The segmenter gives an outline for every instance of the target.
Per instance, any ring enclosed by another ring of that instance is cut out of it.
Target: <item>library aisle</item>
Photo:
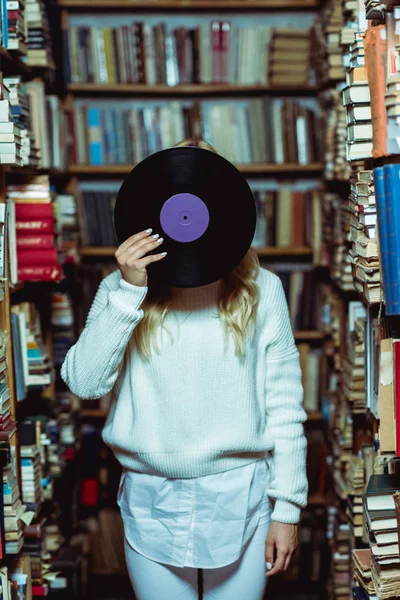
[[[400,595],[400,0],[355,0],[0,0],[0,473],[4,481],[0,503],[0,600],[31,600],[35,596],[47,596],[52,600],[135,600],[125,564],[123,527],[117,499],[122,468],[100,436],[110,407],[110,394],[96,399],[80,399],[68,389],[60,373],[66,354],[79,338],[101,280],[117,268],[113,213],[116,195],[126,175],[146,157],[186,139],[203,139],[237,167],[250,184],[256,205],[257,223],[252,245],[262,266],[281,278],[300,360],[306,414],[308,505],[301,511],[298,549],[287,571],[270,579],[265,596],[269,600],[392,600]],[[201,568],[198,573],[199,600],[203,600]]]

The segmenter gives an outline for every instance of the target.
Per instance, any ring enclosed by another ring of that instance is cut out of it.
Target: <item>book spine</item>
[[[50,266],[57,265],[57,251],[54,247],[50,249],[30,250],[22,250],[18,251],[17,256],[18,264],[20,267],[29,266],[35,266],[46,265]]]
[[[62,274],[62,270],[60,266],[56,265],[52,266],[43,265],[41,266],[26,266],[18,268],[18,281],[56,281],[61,279]]]
[[[374,176],[374,182],[376,202],[377,220],[382,269],[383,288],[386,307],[386,311],[391,310],[392,304],[390,279],[389,250],[388,246],[387,219],[387,215],[385,191],[385,185],[384,166],[375,168],[373,172]]]
[[[40,219],[53,219],[53,205],[49,203],[44,204],[25,204],[21,203],[16,205],[15,209],[16,219],[19,221],[41,218]]]
[[[389,259],[388,258],[389,274],[388,283],[391,289],[390,293],[391,303],[387,308],[387,315],[396,315],[400,314],[400,270],[398,266],[400,259],[400,207],[396,207],[397,197],[397,190],[400,170],[396,164],[384,165],[385,193],[387,227],[387,240]]]
[[[31,219],[33,220],[21,221],[16,221],[16,231],[18,236],[26,234],[31,235],[34,231],[42,233],[54,233],[54,221],[51,219]]]
[[[96,165],[104,164],[104,156],[102,144],[102,136],[100,120],[100,109],[92,107],[87,110],[87,119],[89,142],[89,159],[91,164]]]

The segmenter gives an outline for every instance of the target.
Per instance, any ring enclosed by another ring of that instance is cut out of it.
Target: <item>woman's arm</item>
[[[307,442],[304,434],[303,423],[307,418],[303,406],[303,393],[299,355],[294,341],[286,299],[280,279],[274,275],[273,283],[274,289],[268,300],[274,328],[273,337],[266,350],[266,371],[265,386],[267,421],[267,426],[275,441],[275,446],[268,492],[269,496],[276,500],[271,520],[283,523],[299,523],[300,511],[307,503],[308,484],[306,474],[306,460]]]
[[[72,392],[82,398],[98,398],[107,394],[112,388],[118,376],[119,369],[128,343],[136,326],[143,317],[143,312],[140,307],[147,292],[147,287],[140,287],[129,284],[123,279],[119,271],[113,273],[101,282],[88,315],[85,327],[75,345],[69,349],[61,369],[61,376]]]

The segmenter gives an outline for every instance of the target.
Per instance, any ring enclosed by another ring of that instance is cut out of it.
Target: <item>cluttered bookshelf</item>
[[[2,14],[0,126],[0,223],[1,310],[0,371],[1,382],[0,453],[3,476],[2,560],[0,574],[4,599],[14,598],[9,588],[20,585],[27,598],[41,594],[56,598],[99,598],[105,578],[125,576],[121,524],[115,501],[120,470],[99,438],[110,399],[80,400],[65,390],[58,373],[66,352],[83,328],[90,304],[101,279],[114,269],[116,242],[112,224],[113,201],[124,177],[146,156],[188,137],[203,137],[245,174],[254,193],[258,217],[254,246],[263,265],[281,276],[302,366],[308,448],[309,502],[301,517],[300,550],[276,597],[283,598],[285,586],[310,598],[400,598],[398,549],[395,520],[399,486],[398,392],[399,338],[399,222],[396,181],[399,177],[398,94],[400,8],[388,2],[326,0],[321,7],[313,0],[288,1],[268,0],[116,0],[42,2],[26,0]]]

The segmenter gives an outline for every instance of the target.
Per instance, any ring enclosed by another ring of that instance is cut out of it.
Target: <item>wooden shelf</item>
[[[307,415],[307,421],[321,421],[323,420],[323,416],[322,412],[316,411],[314,412],[308,412]]]
[[[17,51],[12,50],[8,50],[1,46],[0,47],[0,52],[1,70],[6,76],[13,75],[21,75],[25,79],[29,77],[32,73],[31,69],[21,60],[21,56],[17,54]]]
[[[178,95],[182,96],[218,94],[224,95],[235,94],[272,94],[282,95],[286,94],[307,95],[315,95],[319,90],[314,86],[274,86],[258,84],[251,85],[229,84],[183,84],[175,86],[169,86],[165,84],[148,85],[144,84],[104,84],[82,83],[71,83],[68,87],[68,91],[75,95],[81,94],[128,95]]]
[[[298,341],[318,340],[322,340],[325,336],[323,332],[322,331],[314,330],[304,330],[302,331],[296,331],[294,334],[295,339]]]
[[[294,163],[277,164],[269,163],[256,163],[250,164],[235,165],[243,174],[274,175],[285,175],[294,174],[303,176],[312,173],[321,173],[323,168],[322,163],[312,163],[305,165],[301,165]],[[69,166],[69,173],[73,175],[84,176],[125,176],[132,170],[134,165],[101,165],[79,164]]]
[[[314,505],[326,505],[330,502],[329,501],[328,497],[317,495],[313,495],[308,497],[308,506]]]
[[[92,418],[90,417],[97,418],[106,418],[108,413],[108,410],[98,409],[84,409],[78,412],[81,417]]]
[[[257,253],[260,257],[297,256],[312,256],[312,249],[308,247],[288,247],[282,248],[272,247],[256,248]],[[84,246],[80,248],[80,256],[106,257],[114,255],[116,248],[107,246]],[[300,332],[300,339],[319,339],[320,336],[316,336],[321,332]]]
[[[70,9],[90,11],[113,10],[119,9],[131,12],[136,11],[181,11],[185,10],[190,11],[223,11],[227,12],[238,11],[266,11],[303,10],[312,9],[317,10],[319,6],[318,0],[60,0],[58,3],[61,7]]]

